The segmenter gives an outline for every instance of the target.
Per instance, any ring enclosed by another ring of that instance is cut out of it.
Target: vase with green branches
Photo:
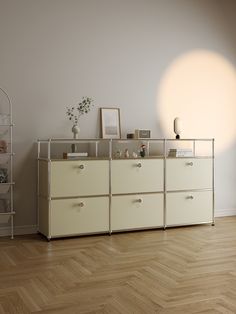
[[[90,97],[82,97],[82,100],[78,103],[69,107],[67,107],[66,113],[69,119],[72,123],[72,126],[73,138],[76,139],[80,131],[79,124],[79,120],[82,115],[89,113],[90,110],[93,105],[93,99]]]

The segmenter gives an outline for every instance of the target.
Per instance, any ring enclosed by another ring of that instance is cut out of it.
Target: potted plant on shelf
[[[80,131],[79,125],[79,118],[83,115],[88,113],[93,105],[93,99],[89,97],[82,97],[82,101],[77,104],[70,107],[67,107],[67,109],[66,113],[73,125],[72,127],[73,137],[75,140]]]

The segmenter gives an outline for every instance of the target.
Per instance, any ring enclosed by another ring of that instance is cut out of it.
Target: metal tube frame
[[[163,203],[164,211],[164,218],[163,227],[165,231],[166,228],[166,210],[167,212],[166,203],[166,195],[167,197],[166,192],[167,194],[166,189],[166,160],[167,156],[166,151],[166,139],[164,139],[163,144],[164,161],[164,172],[163,177],[164,183],[163,181],[164,187],[164,205]]]
[[[212,139],[212,225],[215,225],[215,148],[214,139]]]

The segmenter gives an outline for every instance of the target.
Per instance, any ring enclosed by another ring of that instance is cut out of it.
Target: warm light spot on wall
[[[173,121],[175,117],[181,117],[183,129],[182,138],[216,138],[216,150],[219,151],[226,149],[236,138],[236,72],[234,67],[223,57],[219,54],[202,50],[185,54],[175,60],[169,67],[164,74],[158,90],[158,102],[157,107],[159,120],[165,137],[169,137],[173,138],[175,135],[173,131]]]

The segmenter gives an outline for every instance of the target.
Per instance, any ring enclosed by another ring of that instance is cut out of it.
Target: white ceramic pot
[[[78,125],[73,125],[72,130],[73,134],[73,138],[75,139],[79,136],[76,136],[79,134],[80,130],[80,129]]]

